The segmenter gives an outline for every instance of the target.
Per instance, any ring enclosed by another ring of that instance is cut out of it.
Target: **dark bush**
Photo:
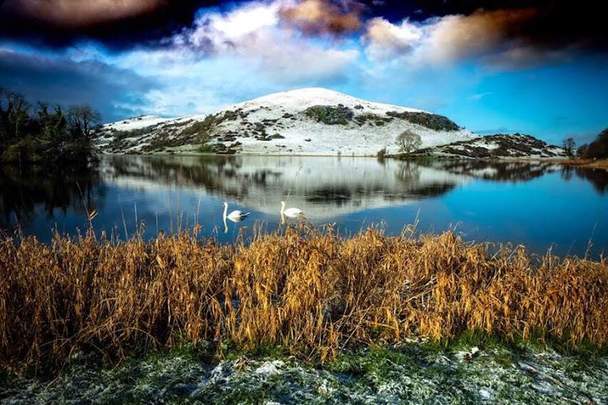
[[[354,119],[359,125],[363,125],[368,122],[372,123],[374,125],[378,126],[382,126],[389,122],[393,120],[393,117],[384,117],[380,115],[372,113],[364,113],[357,115]]]
[[[460,129],[460,127],[448,118],[444,116],[422,112],[399,112],[391,111],[386,114],[391,117],[404,119],[412,123],[437,131],[456,131]]]
[[[304,112],[306,116],[315,120],[315,121],[323,123],[327,125],[346,125],[353,119],[354,113],[347,107],[340,104],[336,106],[328,106],[318,105],[307,108]]]
[[[204,120],[195,122],[191,125],[186,128],[182,131],[182,135],[190,136],[191,135],[196,135],[200,136],[209,134],[210,130],[214,128],[218,124],[219,118],[215,115],[212,114],[207,116]]]
[[[0,162],[5,163],[54,165],[67,162],[72,163],[81,163],[86,165],[95,160],[94,153],[93,136],[101,120],[99,114],[90,107],[85,105],[71,107],[67,110],[60,106],[56,106],[52,109],[46,104],[40,103],[34,108],[19,94],[6,90],[0,89]]]
[[[594,141],[587,145],[583,145],[576,153],[580,156],[584,158],[597,159],[601,159],[608,158],[608,129],[605,129],[598,135]]]

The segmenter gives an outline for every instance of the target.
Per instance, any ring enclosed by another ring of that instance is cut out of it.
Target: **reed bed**
[[[249,244],[220,245],[211,240],[201,241],[192,233],[158,237],[150,243],[136,237],[126,242],[114,243],[91,233],[76,239],[57,236],[48,246],[31,237],[0,240],[0,365],[15,370],[42,364],[61,364],[77,351],[97,351],[114,360],[150,349],[170,347],[186,342],[212,342],[218,349],[230,344],[242,349],[277,346],[293,354],[322,361],[333,358],[340,350],[374,343],[391,345],[419,335],[438,340],[453,338],[466,331],[482,331],[505,338],[557,338],[575,346],[585,341],[602,348],[608,343],[608,262],[603,258],[597,261],[574,258],[559,258],[549,255],[533,260],[522,248],[504,249],[491,254],[486,245],[465,243],[451,232],[414,238],[405,236],[390,237],[373,228],[344,240],[329,229],[321,231],[292,227],[280,234],[260,235]]]

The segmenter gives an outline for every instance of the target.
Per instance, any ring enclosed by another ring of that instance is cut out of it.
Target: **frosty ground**
[[[442,347],[430,343],[412,342],[399,347],[384,348],[378,347],[340,354],[337,359],[322,365],[272,353],[235,353],[222,356],[221,360],[207,352],[204,347],[187,346],[171,351],[123,361],[119,366],[108,368],[82,356],[75,356],[71,365],[51,380],[4,375],[0,383],[0,402],[13,404],[46,403],[209,403],[433,403],[608,403],[608,356],[595,353],[569,354],[546,347],[525,345],[483,344],[458,344]]]

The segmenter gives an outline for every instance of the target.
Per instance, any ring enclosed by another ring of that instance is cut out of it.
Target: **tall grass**
[[[211,240],[201,241],[193,234],[160,236],[148,243],[137,237],[120,244],[97,238],[91,233],[75,240],[57,236],[49,246],[31,237],[0,240],[0,364],[15,369],[46,363],[60,364],[77,350],[95,350],[112,359],[151,348],[170,347],[184,341],[211,341],[221,348],[225,342],[247,349],[276,344],[295,355],[327,360],[344,348],[375,343],[397,343],[415,335],[446,340],[466,331],[479,330],[506,338],[539,336],[558,338],[575,345],[585,341],[604,348],[608,341],[608,261],[544,256],[534,264],[522,248],[490,254],[485,245],[465,243],[451,232],[414,239],[406,236],[390,237],[373,228],[343,240],[329,229],[322,232],[300,228],[258,237],[249,245],[220,246]]]

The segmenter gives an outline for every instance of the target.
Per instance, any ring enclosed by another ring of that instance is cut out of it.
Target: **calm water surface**
[[[239,234],[250,235],[255,227],[270,231],[280,227],[280,200],[287,200],[287,205],[303,209],[309,222],[317,225],[334,224],[341,234],[351,234],[369,225],[378,224],[389,234],[399,234],[405,225],[418,221],[418,232],[437,232],[453,228],[467,240],[523,244],[536,253],[544,253],[550,248],[557,254],[585,255],[589,250],[593,256],[608,252],[608,172],[600,170],[565,169],[557,165],[543,164],[459,162],[440,162],[418,163],[358,158],[285,157],[240,156],[223,158],[201,157],[167,157],[109,156],[102,159],[98,169],[87,172],[22,172],[14,168],[0,169],[0,228],[7,233],[19,228],[26,234],[33,234],[48,242],[54,230],[74,235],[88,227],[88,213],[94,213],[93,224],[96,230],[121,239],[133,234],[143,223],[144,237],[153,237],[158,231],[173,232],[201,224],[201,236],[213,236],[222,242],[232,242]],[[228,201],[231,209],[250,211],[252,216],[240,223],[229,223],[225,231],[222,215],[223,201]]]

